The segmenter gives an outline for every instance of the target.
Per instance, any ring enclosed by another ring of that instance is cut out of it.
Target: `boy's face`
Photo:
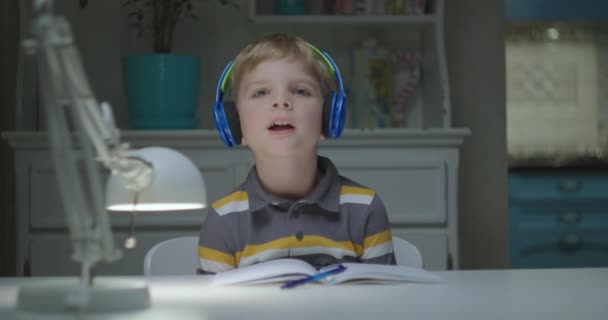
[[[319,82],[302,63],[295,59],[285,58],[278,60],[268,60],[261,63],[250,72],[243,76],[237,95],[236,102],[239,114],[243,136],[242,145],[248,145],[256,153],[261,153],[267,155],[286,156],[310,152],[315,152],[321,133],[323,100],[321,87]]]

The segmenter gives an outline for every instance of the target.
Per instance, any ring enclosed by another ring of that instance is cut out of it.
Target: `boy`
[[[199,246],[199,273],[215,273],[274,259],[290,257],[303,260],[318,268],[339,262],[354,262],[395,264],[388,217],[383,204],[374,191],[339,175],[330,160],[317,155],[318,144],[321,137],[339,137],[342,123],[332,128],[331,121],[343,121],[341,114],[333,115],[341,101],[326,96],[327,91],[334,91],[341,80],[333,61],[301,38],[284,34],[271,34],[249,45],[237,57],[233,65],[229,64],[220,79],[216,104],[216,123],[221,136],[228,145],[239,143],[251,149],[255,163],[245,181],[227,196],[213,203],[201,228]],[[229,77],[237,113],[230,117],[232,107],[222,101],[224,77]]]

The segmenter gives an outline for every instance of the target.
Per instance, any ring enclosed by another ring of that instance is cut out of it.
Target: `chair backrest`
[[[198,264],[198,256],[197,251],[199,238],[196,236],[191,236],[165,240],[153,246],[146,254],[144,260],[144,276],[174,275],[195,275]],[[397,265],[402,265],[420,268],[424,267],[421,255],[418,249],[412,244],[406,240],[393,235],[392,239]]]
[[[412,244],[408,241],[402,238],[393,235],[392,239],[394,252],[396,260],[397,265],[402,265],[414,267],[419,268],[423,268],[423,262],[422,257],[418,249]]]
[[[170,275],[195,275],[198,264],[198,246],[199,236],[191,236],[189,237],[184,237],[169,239],[156,244],[146,253],[144,260],[144,276]]]

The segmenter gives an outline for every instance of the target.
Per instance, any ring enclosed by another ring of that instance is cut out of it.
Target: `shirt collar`
[[[317,169],[321,172],[322,176],[318,183],[315,187],[312,192],[299,201],[316,204],[324,209],[331,212],[339,212],[340,180],[337,170],[329,158],[318,156],[317,161]],[[244,189],[247,191],[249,204],[251,212],[258,210],[271,204],[281,204],[294,202],[292,200],[284,199],[268,192],[262,188],[255,166],[253,166],[244,182]]]

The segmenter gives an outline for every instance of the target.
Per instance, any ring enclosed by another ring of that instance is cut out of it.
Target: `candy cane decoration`
[[[392,58],[393,63],[397,63],[401,62],[407,64],[409,71],[409,76],[400,90],[393,104],[393,110],[395,126],[398,127],[404,127],[406,119],[405,114],[405,110],[406,104],[412,95],[418,83],[420,76],[420,55],[417,53],[405,52],[400,50],[393,53]]]

